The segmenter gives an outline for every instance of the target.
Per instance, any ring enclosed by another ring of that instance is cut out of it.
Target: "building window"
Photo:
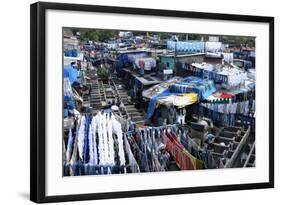
[[[169,62],[166,62],[166,65],[169,69]]]

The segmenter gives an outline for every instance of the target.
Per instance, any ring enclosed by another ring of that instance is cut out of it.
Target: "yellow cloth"
[[[191,160],[192,163],[195,169],[202,169],[203,165],[203,161],[202,161],[198,159],[192,155],[185,149],[183,149],[183,154],[187,155]]]
[[[188,105],[196,103],[198,99],[198,95],[195,93],[181,93],[183,94],[178,94],[165,96],[161,97],[158,99],[157,100],[156,107],[160,106],[158,105],[160,104],[164,104],[173,105],[179,108],[182,108]]]
[[[194,103],[198,101],[198,97],[197,93],[182,93],[184,94],[179,94],[185,96],[186,97],[192,102]]]

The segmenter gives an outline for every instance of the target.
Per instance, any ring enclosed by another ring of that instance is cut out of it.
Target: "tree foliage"
[[[116,36],[117,34],[117,32],[116,31],[104,30],[83,30],[80,32],[80,36],[81,40],[89,40],[101,42],[107,41]]]
[[[80,30],[80,36],[81,40],[90,40],[100,42],[105,42],[113,38],[118,36],[119,31],[109,30],[86,29],[85,29],[81,29],[83,30]],[[247,45],[251,47],[255,47],[255,38],[253,37],[237,36],[230,36],[224,35],[226,36],[219,36],[219,39],[222,43],[227,44],[238,47],[241,45]],[[187,36],[186,37],[187,34],[183,33],[176,33],[156,32],[134,31],[132,31],[134,37],[135,36],[142,35],[146,36],[147,34],[152,35],[157,35],[159,36],[161,40],[165,40],[170,39],[172,35],[177,35],[179,40],[181,41],[185,41]],[[201,40],[201,36],[206,41],[208,41],[209,37],[214,35],[200,34],[188,34],[188,39],[189,40]],[[79,32],[79,29],[72,28],[72,33],[75,35],[78,30]]]
[[[250,47],[255,47],[255,37],[236,36],[220,36],[220,41],[225,44],[230,44],[232,46],[236,47],[240,47],[241,45],[245,46],[246,45]]]

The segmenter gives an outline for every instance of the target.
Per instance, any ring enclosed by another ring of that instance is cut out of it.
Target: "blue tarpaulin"
[[[150,97],[150,101],[148,106],[146,118],[149,119],[153,116],[156,105],[157,100],[161,97],[178,94],[179,93],[197,93],[198,95],[198,100],[201,101],[207,99],[212,93],[216,91],[216,89],[213,81],[211,80],[207,80],[192,76],[190,76],[179,80],[179,82],[177,82],[171,85],[161,92],[154,95]]]
[[[77,81],[78,73],[77,69],[76,69],[71,66],[64,66],[64,78],[67,78],[68,77],[70,81],[71,84],[76,81]]]
[[[157,99],[160,97],[167,96],[172,94],[174,93],[172,93],[168,90],[165,91],[159,94],[152,96],[151,98],[148,106],[146,118],[149,119],[153,116],[156,105]]]
[[[176,83],[170,86],[170,90],[171,92],[180,93],[192,93],[190,92],[197,93],[198,95],[199,102],[200,101],[207,99],[212,93],[216,91],[216,89],[213,81],[211,80],[202,79],[197,77],[191,76],[185,78],[180,82]]]
[[[78,55],[78,51],[75,49],[70,49],[72,50],[68,49],[65,49],[64,52],[64,56],[69,57],[77,57]]]

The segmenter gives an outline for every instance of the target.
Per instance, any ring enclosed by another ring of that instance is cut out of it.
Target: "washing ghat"
[[[70,28],[63,28],[63,49],[63,106],[64,110],[63,115],[63,176],[125,174],[151,172],[182,171],[205,169],[240,168],[255,167],[255,37],[203,35],[199,34],[166,33],[143,31],[125,31]]]

